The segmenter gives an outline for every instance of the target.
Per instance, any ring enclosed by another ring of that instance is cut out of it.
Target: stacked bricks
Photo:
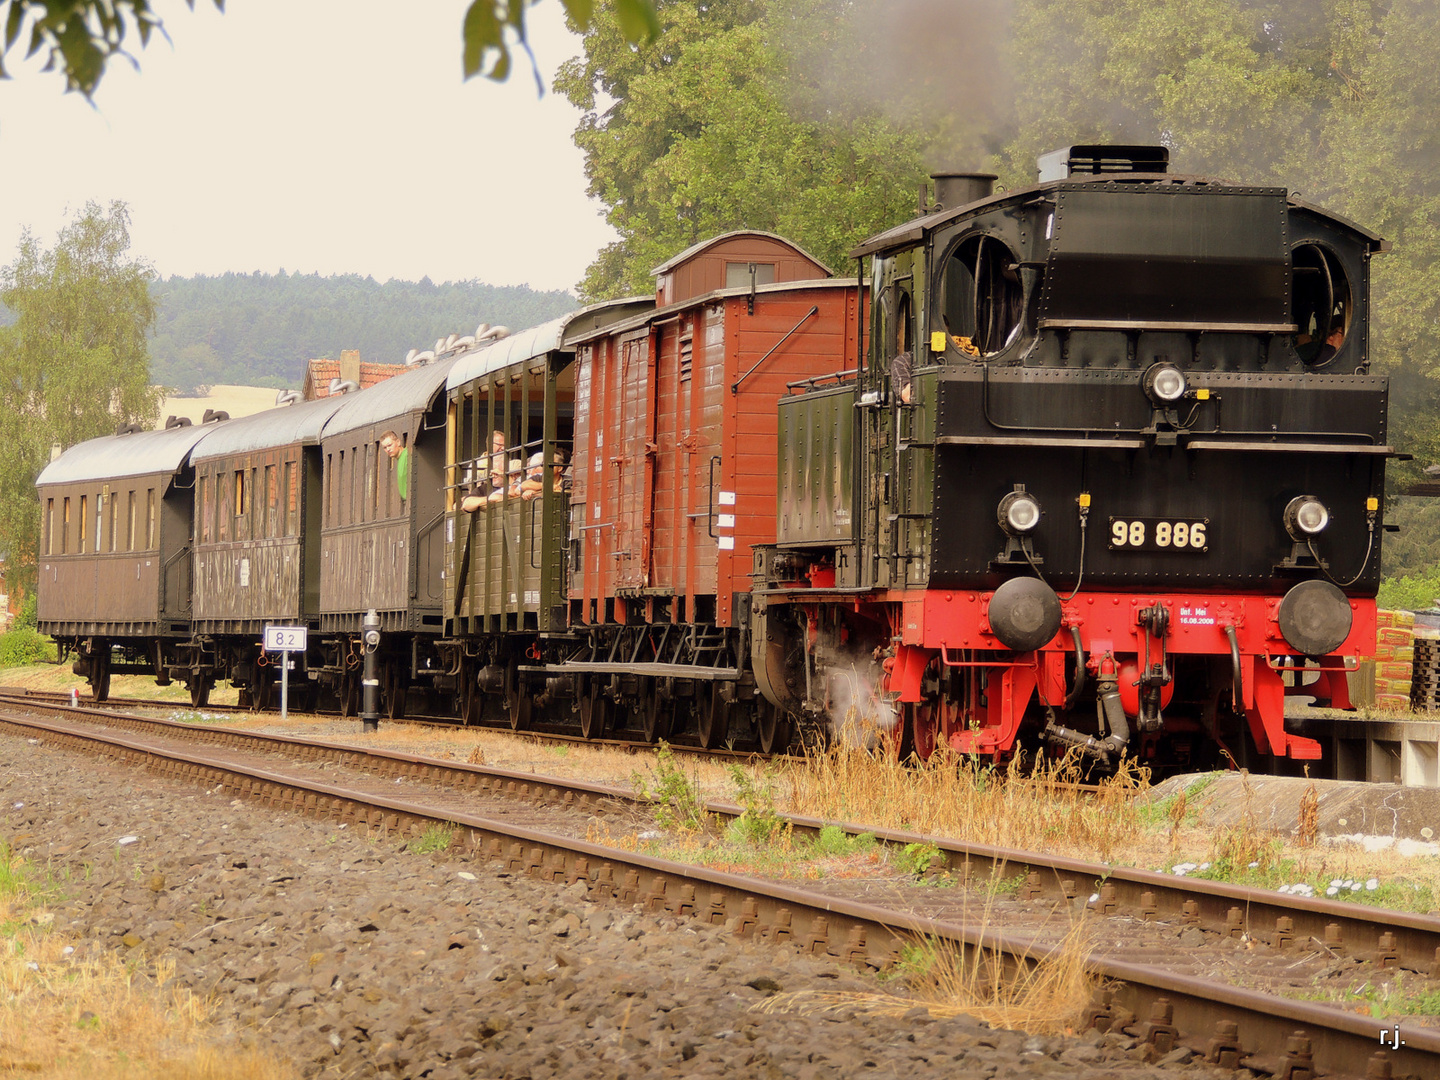
[[[1377,642],[1375,659],[1375,707],[1385,710],[1407,711],[1411,708],[1412,674],[1415,654],[1414,639],[1415,617],[1410,611],[1377,611]]]
[[[1416,626],[1414,630],[1414,654],[1411,704],[1414,709],[1434,710],[1440,707],[1440,628],[1425,626]]]

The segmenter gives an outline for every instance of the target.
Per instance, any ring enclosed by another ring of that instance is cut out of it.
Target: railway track
[[[879,969],[891,964],[903,946],[922,936],[995,956],[1010,973],[1044,962],[1057,948],[1053,934],[997,929],[952,904],[932,916],[918,915],[916,903],[870,903],[835,888],[804,888],[601,846],[578,834],[598,814],[641,822],[650,808],[644,801],[617,789],[410,755],[86,710],[54,715],[53,710],[6,704],[0,730],[138,765],[262,803],[394,835],[415,836],[436,825],[458,829],[474,859],[499,860],[515,871],[566,884],[584,881],[592,895],[729,925],[738,932]],[[939,840],[871,829],[885,844],[933,843],[956,876],[979,883],[1025,875],[1016,901],[1053,913],[1088,908],[1110,925],[1179,923],[1221,940],[1244,936],[1286,968],[1312,945],[1382,972],[1399,967],[1429,975],[1440,948],[1440,919],[1361,909],[1331,901],[1284,897],[1251,889]],[[1440,1031],[1410,1025],[1382,1050],[1383,1022],[1335,1008],[1194,975],[1097,949],[1088,964],[1107,986],[1089,1014],[1094,1027],[1125,1030],[1150,1045],[1159,1057],[1182,1045],[1218,1063],[1260,1068],[1281,1076],[1433,1076],[1440,1067]],[[790,818],[797,832],[818,832],[825,822]],[[739,814],[739,808],[713,803],[709,811],[722,817]]]
[[[645,741],[637,732],[635,738],[590,738],[544,727],[535,727],[516,733],[507,722],[484,722],[467,726],[455,718],[432,716],[408,716],[400,718],[381,718],[381,723],[451,730],[482,730],[504,734],[512,733],[522,737],[556,745],[579,745],[636,752],[652,751],[656,744]],[[154,699],[111,697],[101,704],[81,693],[76,699],[67,693],[57,691],[0,689],[0,701],[51,705],[59,707],[76,707],[106,709],[123,707],[167,710],[178,712],[256,716],[279,713],[273,709],[258,711],[243,705],[208,704],[202,709],[194,709],[183,701]],[[734,749],[719,747],[709,749],[686,741],[683,735],[676,741],[667,743],[672,749],[694,756],[736,760],[749,760],[761,754],[758,748]],[[334,717],[335,713],[289,709],[289,716]]]

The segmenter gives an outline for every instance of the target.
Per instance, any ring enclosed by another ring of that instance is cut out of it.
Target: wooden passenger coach
[[[89,676],[96,700],[107,698],[110,672],[156,673],[162,639],[181,640],[189,638],[191,610],[191,502],[194,474],[188,460],[193,446],[216,429],[211,426],[179,426],[160,431],[132,431],[79,444],[49,464],[37,480],[42,510],[37,614],[39,629],[78,654],[75,673]],[[125,642],[121,656],[112,658],[112,639]]]

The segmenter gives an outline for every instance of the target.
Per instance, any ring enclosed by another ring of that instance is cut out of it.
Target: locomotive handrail
[[[1142,449],[1146,444],[1144,439],[1103,437],[1103,433],[1097,430],[1096,437],[1090,438],[1003,437],[959,435],[942,435],[936,437],[935,442],[940,445],[1014,446],[1062,448],[1082,448],[1097,447],[1127,449]]]
[[[1298,324],[1282,323],[1261,323],[1227,322],[1202,323],[1190,321],[1148,321],[1093,319],[1051,319],[1041,319],[1037,325],[1041,329],[1098,330],[1173,331],[1255,333],[1298,333]]]
[[[1346,444],[1274,441],[1241,441],[1207,438],[1185,440],[1184,447],[1190,450],[1226,450],[1252,452],[1298,452],[1314,454],[1358,454],[1389,457],[1398,455],[1393,446],[1369,444]]]

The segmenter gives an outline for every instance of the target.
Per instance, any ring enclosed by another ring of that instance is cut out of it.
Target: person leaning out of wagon
[[[472,513],[499,498],[492,498],[497,491],[503,493],[506,486],[506,477],[504,452],[506,444],[505,432],[497,429],[492,432],[490,461],[491,470],[487,479],[476,477],[465,491],[460,503],[461,509],[468,513]]]
[[[519,486],[519,495],[523,500],[530,501],[540,496],[543,492],[544,487],[543,474],[543,452],[537,452],[530,457],[527,463],[525,476]]]

